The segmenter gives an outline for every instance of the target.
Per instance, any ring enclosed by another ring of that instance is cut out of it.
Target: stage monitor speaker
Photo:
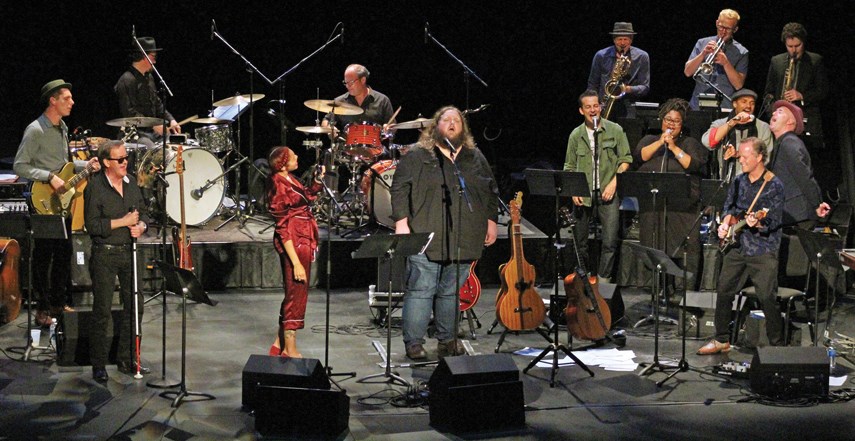
[[[775,398],[790,398],[802,396],[827,396],[829,389],[829,360],[826,348],[822,347],[759,347],[753,358],[749,373],[751,388],[754,393]]]
[[[261,434],[267,436],[287,436],[317,434],[334,435],[340,434],[348,428],[349,410],[349,398],[344,391],[332,390],[330,382],[319,360],[306,358],[300,359],[262,355],[251,355],[243,370],[243,395],[242,404],[255,412],[255,428]]]
[[[89,264],[91,257],[91,240],[89,235],[85,233],[73,233],[71,236],[72,247],[71,266],[71,286],[74,291],[81,292],[90,291],[92,286],[91,278],[89,268]]]
[[[78,308],[74,311],[65,311],[58,320],[57,327],[57,366],[84,366],[91,365],[89,347],[89,325],[92,320],[92,308]],[[117,359],[117,352],[121,320],[123,311],[120,305],[114,305],[111,314],[107,329],[107,339],[111,342],[108,354],[108,360],[110,364],[115,364]]]
[[[441,359],[429,382],[429,402],[430,424],[436,428],[445,429],[455,432],[469,432],[500,429],[510,429],[523,427],[525,423],[523,385],[519,377],[519,370],[509,354],[485,354],[487,355],[446,357]],[[490,402],[490,408],[486,412],[483,405]]]

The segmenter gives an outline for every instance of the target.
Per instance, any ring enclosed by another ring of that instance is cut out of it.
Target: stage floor
[[[160,390],[147,387],[145,382],[164,378],[174,383],[181,378],[181,301],[175,296],[166,296],[165,317],[161,297],[146,306],[143,324],[143,364],[153,370],[145,380],[135,380],[108,365],[110,379],[105,386],[92,381],[90,367],[58,367],[54,351],[34,351],[31,362],[21,362],[27,324],[25,312],[15,321],[0,328],[0,346],[6,355],[0,362],[0,439],[256,439],[254,416],[241,408],[241,373],[251,354],[266,354],[273,339],[281,296],[280,290],[231,290],[210,294],[218,305],[192,304],[187,305],[186,389],[216,396],[212,401],[185,402],[178,408],[170,407],[171,400],[159,396]],[[725,355],[701,357],[693,353],[705,341],[689,339],[687,343],[689,370],[656,387],[668,372],[639,376],[640,369],[623,373],[592,366],[593,378],[578,366],[563,366],[557,371],[555,388],[549,387],[550,368],[536,367],[520,376],[524,390],[526,426],[519,430],[458,434],[436,431],[429,423],[429,410],[419,399],[392,401],[407,395],[407,387],[335,377],[350,398],[349,431],[336,438],[348,440],[432,440],[461,439],[534,440],[599,439],[851,439],[855,424],[855,402],[818,403],[808,400],[783,406],[753,401],[747,380],[723,378],[711,374],[712,367],[726,361],[751,361],[752,350],[736,349]],[[385,372],[374,342],[386,346],[386,334],[376,323],[377,310],[369,308],[366,290],[331,290],[329,352],[325,351],[326,290],[314,288],[310,293],[306,328],[298,333],[299,347],[305,357],[328,361],[334,375],[353,371],[358,378]],[[650,362],[654,356],[654,326],[647,323],[633,330],[632,324],[650,314],[649,294],[636,289],[623,289],[626,318],[616,323],[627,335],[625,348],[635,362]],[[475,309],[482,325],[475,338],[465,337],[474,354],[492,354],[498,342],[500,328],[486,334],[494,317],[495,286],[486,287]],[[436,365],[414,367],[405,356],[396,312],[392,318],[391,360],[396,372],[416,387],[427,383]],[[674,324],[660,324],[659,361],[670,366],[681,356],[681,343]],[[851,293],[838,301],[831,329],[847,335],[855,335],[855,296]],[[547,341],[535,332],[509,333],[500,351],[509,354],[525,347],[544,348]],[[853,359],[839,358],[837,371],[849,375],[843,387],[852,388]],[[512,359],[521,371],[532,358],[513,354]],[[429,338],[426,346],[431,360],[436,360],[436,341]],[[497,407],[497,402],[482,402],[478,411],[486,414]],[[164,316],[167,337],[165,347],[161,344]],[[548,297],[550,287],[540,287],[541,296]],[[676,317],[676,308],[667,313]]]

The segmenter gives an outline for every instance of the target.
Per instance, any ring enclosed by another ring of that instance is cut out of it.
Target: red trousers
[[[311,247],[307,246],[298,246],[296,250],[298,257],[306,272],[306,280],[302,282],[298,282],[294,281],[293,268],[287,253],[279,253],[283,277],[284,298],[280,308],[280,315],[279,319],[280,327],[285,330],[295,330],[304,328],[304,322],[309,284],[311,277],[311,265],[313,257],[313,251]]]

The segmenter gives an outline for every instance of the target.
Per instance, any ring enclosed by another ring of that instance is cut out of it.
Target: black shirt
[[[135,207],[140,213],[140,219],[147,224],[144,215],[147,211],[139,188],[136,183],[136,179],[129,175],[122,181],[123,195],[121,195],[113,188],[104,172],[97,172],[90,180],[84,191],[84,212],[85,224],[94,245],[106,244],[115,245],[131,244],[132,240],[129,228],[124,228],[111,229],[111,220],[120,218],[126,215],[131,207]]]
[[[390,99],[385,95],[372,89],[363,101],[362,105],[357,104],[356,98],[347,93],[335,98],[335,101],[345,102],[362,108],[364,113],[357,115],[336,115],[336,126],[343,127],[352,122],[365,122],[382,125],[388,123],[394,112],[392,106]],[[323,118],[328,121],[332,118],[332,114],[328,114]]]
[[[426,251],[427,257],[434,261],[444,261],[456,260],[457,230],[454,226],[457,220],[459,203],[458,194],[458,181],[454,171],[454,163],[435,149],[429,150],[417,147],[404,156],[398,164],[391,188],[392,216],[396,221],[407,217],[411,233],[435,233],[434,237]],[[464,180],[473,211],[470,213],[465,200],[459,200],[462,204],[461,235],[461,260],[474,260],[480,258],[484,245],[488,220],[498,220],[498,188],[487,160],[479,150],[462,148],[456,159]]]
[[[119,79],[114,89],[118,97],[121,117],[150,117],[159,118],[163,116],[168,122],[174,120],[173,116],[165,110],[163,104],[157,94],[153,77],[150,73],[144,75],[135,68],[131,67]]]

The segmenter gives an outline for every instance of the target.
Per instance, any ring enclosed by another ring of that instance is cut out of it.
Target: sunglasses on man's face
[[[128,158],[128,156],[123,156],[125,157],[115,158],[107,158],[108,160],[112,160],[117,162],[119,164],[123,164]]]

